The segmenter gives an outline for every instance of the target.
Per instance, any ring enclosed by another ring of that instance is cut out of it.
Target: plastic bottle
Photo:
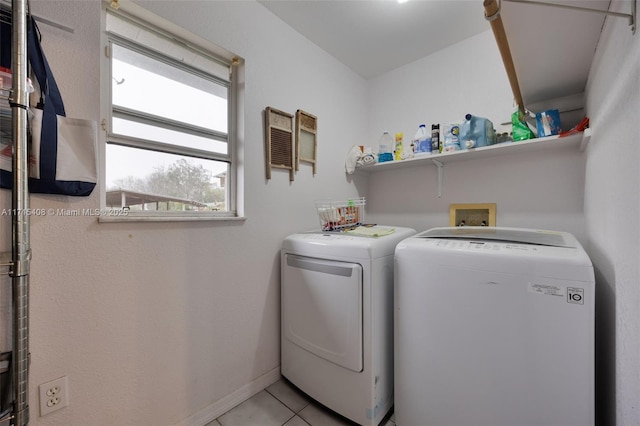
[[[394,159],[397,161],[402,160],[403,148],[403,132],[399,132],[395,134],[395,142]]]
[[[432,153],[438,153],[442,151],[440,143],[440,125],[438,124],[432,124],[431,138],[432,146]]]
[[[432,153],[432,148],[431,139],[427,132],[425,124],[421,124],[416,134],[414,139],[414,143],[417,148],[415,151],[416,154],[425,153]]]
[[[496,143],[496,137],[492,122],[486,118],[475,116],[471,114],[466,114],[465,121],[461,124],[460,129],[459,140],[461,149],[468,149],[492,145]]]
[[[394,145],[394,141],[392,137],[386,130],[382,135],[379,140],[378,155],[378,161],[379,163],[393,160],[393,153],[392,155]]]

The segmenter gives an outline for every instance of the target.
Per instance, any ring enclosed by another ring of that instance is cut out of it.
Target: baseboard
[[[264,389],[279,380],[281,376],[280,371],[280,367],[277,367],[257,378],[253,381],[245,385],[228,395],[215,402],[186,419],[177,426],[204,426],[220,416],[232,408],[238,405]]]

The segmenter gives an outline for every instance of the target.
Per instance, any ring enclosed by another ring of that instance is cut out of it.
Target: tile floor
[[[352,426],[357,426],[355,423],[329,410],[313,400],[290,383],[283,378],[227,412],[205,426]],[[395,426],[394,417],[391,413],[382,421],[381,426]]]

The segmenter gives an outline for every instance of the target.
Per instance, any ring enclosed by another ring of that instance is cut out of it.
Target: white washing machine
[[[416,230],[400,227],[377,227],[381,234],[393,229],[392,234],[376,237],[366,237],[330,232],[312,232],[291,235],[284,240],[281,252],[282,313],[281,328],[281,374],[300,389],[328,408],[362,425],[377,426],[393,404],[393,281],[394,251],[397,243],[414,234]]]
[[[395,417],[397,426],[586,426],[594,424],[594,277],[592,264],[577,240],[571,234],[537,230],[494,228],[435,228],[401,242],[396,248],[395,283]]]

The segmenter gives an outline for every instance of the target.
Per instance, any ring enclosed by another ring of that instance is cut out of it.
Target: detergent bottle
[[[496,143],[496,137],[492,122],[486,118],[475,116],[471,114],[466,114],[465,121],[460,125],[459,140],[461,149],[468,149],[492,145]]]
[[[432,149],[431,138],[428,136],[425,124],[421,124],[415,136],[414,140],[414,144],[416,147],[415,152],[416,154],[425,153],[431,153]]]

